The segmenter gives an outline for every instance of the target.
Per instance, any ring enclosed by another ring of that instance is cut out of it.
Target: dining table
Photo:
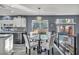
[[[37,49],[37,54],[41,54],[43,50],[42,49],[42,45],[41,47],[42,41],[45,42],[49,39],[46,39],[48,37],[44,35],[48,35],[46,34],[37,33],[39,34],[35,35],[34,35],[30,37],[32,42],[35,41],[33,42],[38,42]],[[45,39],[43,39],[44,37]]]
[[[44,34],[40,33],[38,34],[29,38],[31,38],[31,42],[32,41],[38,42],[37,49],[37,54],[41,54],[42,52],[42,46],[41,45],[42,41],[46,41],[47,40],[43,40],[41,36]]]

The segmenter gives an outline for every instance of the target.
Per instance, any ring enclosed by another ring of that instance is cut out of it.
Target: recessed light
[[[13,9],[12,11],[11,9],[11,13],[14,13]]]
[[[14,5],[9,4],[6,6],[14,7]]]

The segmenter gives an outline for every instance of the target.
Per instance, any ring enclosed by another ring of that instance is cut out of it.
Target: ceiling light
[[[11,9],[11,13],[14,13],[13,9],[12,11]]]
[[[42,20],[42,17],[40,15],[40,8],[38,8],[39,12],[38,11],[39,15],[38,17],[37,15],[37,20]]]

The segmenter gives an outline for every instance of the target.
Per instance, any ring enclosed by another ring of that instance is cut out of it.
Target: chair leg
[[[31,49],[29,49],[29,55],[31,55]]]
[[[50,50],[48,50],[48,56],[50,54]]]
[[[43,50],[46,52],[46,49]]]
[[[37,49],[35,48],[34,46],[33,50]]]
[[[52,56],[54,53],[54,49],[52,47]]]
[[[27,53],[27,46],[26,48],[26,55]]]
[[[14,55],[15,52],[12,52],[11,55]]]

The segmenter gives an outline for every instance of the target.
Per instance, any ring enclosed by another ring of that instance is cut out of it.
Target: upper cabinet
[[[13,21],[14,23],[14,27],[26,27],[26,18],[25,17],[17,16],[19,17],[14,17]]]
[[[26,18],[23,17],[21,23],[22,23],[22,27],[26,27]]]
[[[19,16],[11,18],[8,16],[4,17],[0,20],[0,27],[26,27],[26,18],[21,16]]]

